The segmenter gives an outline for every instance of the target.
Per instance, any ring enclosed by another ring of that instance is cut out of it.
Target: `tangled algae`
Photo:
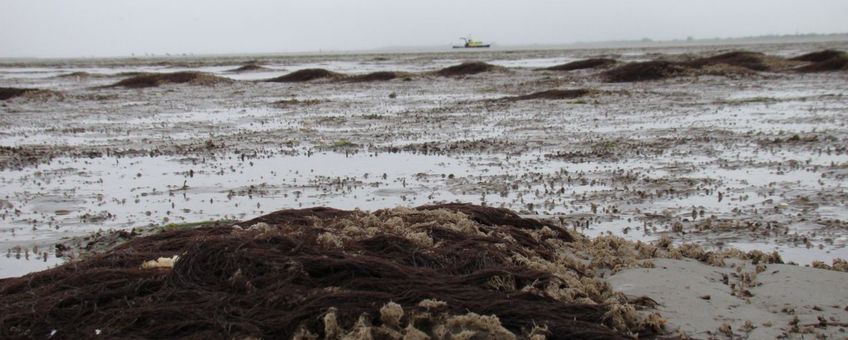
[[[346,77],[342,74],[319,68],[312,68],[310,69],[304,69],[295,71],[285,75],[267,80],[269,82],[306,82],[321,79],[340,79]]]
[[[559,71],[569,71],[583,69],[608,67],[613,65],[617,63],[616,59],[602,58],[590,58],[592,59],[587,59],[575,61],[563,64],[553,66],[545,68],[544,70]]]
[[[62,93],[54,91],[42,89],[32,88],[18,88],[0,87],[0,100],[5,101],[14,98],[37,99],[45,99],[55,97],[61,98],[63,97]]]
[[[124,79],[112,85],[112,87],[141,88],[156,87],[167,84],[187,84],[208,86],[223,83],[231,83],[232,80],[201,72],[189,71],[184,72],[164,73],[144,73],[132,76],[130,78]]]
[[[448,67],[436,71],[434,74],[445,77],[451,77],[469,75],[505,69],[504,68],[483,62],[466,62],[461,64]]]
[[[390,71],[380,71],[359,75],[350,76],[344,80],[351,82],[370,82],[387,81],[399,78],[409,78],[413,76],[413,75],[409,73]]]
[[[659,60],[650,61],[629,63],[606,71],[602,73],[603,78],[609,82],[632,82],[654,80],[664,79],[680,75],[687,71],[687,67],[675,62]]]
[[[503,100],[512,101],[535,100],[555,100],[574,99],[590,95],[597,92],[589,89],[554,89],[552,90],[548,90],[517,96],[501,98]]]
[[[23,277],[0,280],[0,338],[45,337],[55,333],[70,338],[86,338],[97,332],[106,337],[131,338],[209,337],[216,338],[377,338],[394,339],[459,338],[534,339],[583,338],[610,339],[660,334],[664,321],[656,314],[644,315],[621,294],[616,293],[570,250],[588,248],[587,241],[559,228],[521,217],[508,210],[458,204],[383,210],[369,213],[321,208],[281,211],[234,225],[170,231],[132,239],[101,254]],[[169,265],[150,265],[152,259]]]

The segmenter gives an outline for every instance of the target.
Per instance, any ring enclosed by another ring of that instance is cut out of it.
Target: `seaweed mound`
[[[818,51],[805,54],[795,57],[791,58],[790,60],[811,62],[816,63],[826,61],[833,58],[840,57],[845,57],[846,53],[842,51],[830,49]]]
[[[228,72],[234,73],[251,72],[259,71],[268,70],[268,68],[255,64],[247,64],[240,67],[233,69],[229,70]]]
[[[471,75],[480,73],[493,71],[501,68],[500,67],[483,62],[466,62],[461,64],[444,68],[435,72],[437,75],[447,77],[467,75]]]
[[[17,88],[0,88],[0,100],[6,100],[24,95],[25,93],[34,91],[38,91],[40,89]]]
[[[614,293],[603,280],[592,276],[564,252],[573,239],[569,231],[522,218],[508,210],[457,204],[449,205],[390,209],[369,213],[322,208],[280,211],[234,225],[177,230],[134,238],[103,253],[25,277],[0,279],[0,338],[46,338],[54,334],[67,338],[90,338],[94,333],[109,338],[210,338],[389,339],[462,338],[466,339],[565,338],[625,339],[632,335],[656,335],[662,323],[639,314],[623,295]]]
[[[841,71],[848,70],[848,55],[841,55],[837,56],[818,62],[816,62],[797,68],[798,71],[807,73],[818,72]]]
[[[354,82],[366,82],[387,81],[391,80],[405,76],[404,74],[398,72],[388,71],[381,71],[360,75],[352,76],[347,79],[347,81]]]
[[[556,89],[552,90],[549,90],[537,92],[525,95],[503,98],[506,100],[514,101],[531,100],[541,99],[554,100],[573,99],[589,95],[593,92],[588,89]]]
[[[550,67],[544,69],[546,70],[559,71],[569,71],[581,69],[595,68],[599,68],[611,66],[617,63],[617,61],[613,59],[605,58],[593,58],[591,59],[580,60]]]
[[[79,72],[75,72],[59,75],[55,77],[60,78],[74,78],[81,79],[96,76],[92,74],[87,72],[81,71],[77,71]]]
[[[56,96],[60,97],[63,95],[61,93],[54,91],[35,88],[14,88],[0,87],[0,100],[8,100],[14,98],[21,97],[29,99],[44,99]]]
[[[656,80],[668,78],[683,74],[687,70],[686,67],[670,61],[654,60],[655,61],[636,62],[623,65],[604,72],[602,76],[607,82],[634,82],[641,81]]]
[[[163,73],[145,73],[136,75],[113,84],[112,87],[141,88],[156,87],[167,84],[187,84],[208,86],[223,83],[228,83],[232,81],[228,79],[200,72],[190,71],[185,72]]]
[[[756,71],[767,71],[772,69],[771,65],[767,62],[767,56],[761,53],[746,51],[734,51],[708,57],[700,58],[687,62],[685,65],[696,68],[701,68],[706,66],[719,65],[723,64],[740,67]]]
[[[312,69],[303,69],[282,76],[267,80],[269,82],[305,82],[319,79],[330,78],[344,78],[342,74],[319,68],[314,68]]]
[[[799,67],[795,70],[806,73],[837,71],[848,70],[848,54],[842,51],[834,50],[830,49],[806,54],[793,58],[790,60],[810,62],[809,64]]]

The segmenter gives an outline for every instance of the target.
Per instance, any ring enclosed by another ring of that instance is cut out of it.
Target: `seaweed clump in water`
[[[595,68],[608,67],[616,64],[616,60],[607,58],[592,58],[590,59],[580,60],[550,67],[545,68],[545,70],[560,71],[569,71],[583,69]]]
[[[632,82],[654,80],[665,79],[680,75],[686,72],[687,68],[675,62],[658,60],[652,61],[629,63],[604,72],[602,75],[607,82]]]
[[[662,321],[656,317],[643,317],[601,279],[586,274],[586,270],[562,251],[576,239],[568,231],[521,217],[507,210],[459,204],[415,208],[399,208],[368,213],[321,208],[281,211],[234,225],[172,231],[133,239],[106,252],[70,264],[18,278],[0,280],[0,337],[47,337],[55,331],[69,338],[86,338],[93,334],[123,338],[217,337],[236,338],[411,338],[628,338],[632,335],[651,335],[661,331]]]
[[[483,62],[466,62],[461,64],[448,67],[436,71],[436,75],[447,77],[470,75],[498,70],[503,69],[500,67]]]
[[[308,69],[299,70],[279,77],[266,80],[269,82],[305,82],[320,79],[339,79],[344,77],[344,75],[324,69],[316,68]]]
[[[34,88],[20,88],[0,87],[0,100],[7,100],[20,97],[28,99],[44,99],[53,97],[57,97],[61,98],[63,97],[62,93],[54,91],[42,89]]]
[[[503,100],[512,101],[535,100],[554,100],[573,99],[583,97],[592,94],[594,91],[588,89],[584,89],[557,89],[535,92],[530,94],[503,98]]]
[[[167,84],[183,84],[202,85],[209,86],[221,83],[228,83],[233,82],[228,79],[200,72],[188,71],[183,72],[165,73],[142,73],[120,81],[112,85],[112,87],[143,88],[156,87]]]
[[[346,79],[347,81],[354,82],[370,82],[387,81],[403,77],[409,77],[409,75],[400,72],[388,71],[377,71],[379,72],[374,72],[360,75],[352,76]]]
[[[798,71],[808,73],[818,72],[841,71],[848,70],[848,54],[842,51],[834,50],[824,50],[822,51],[808,53],[791,59],[793,60],[810,62],[810,64],[797,68]]]

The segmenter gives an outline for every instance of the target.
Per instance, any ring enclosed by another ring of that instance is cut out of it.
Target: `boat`
[[[484,44],[480,41],[476,41],[474,40],[470,37],[460,37],[460,39],[464,41],[464,45],[460,46],[454,45],[453,48],[488,48],[492,45],[488,44]]]

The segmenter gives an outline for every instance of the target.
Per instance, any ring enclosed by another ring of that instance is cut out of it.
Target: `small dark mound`
[[[552,90],[549,90],[518,96],[502,98],[505,100],[512,101],[532,100],[541,99],[555,100],[573,99],[589,95],[593,91],[586,89],[568,89],[564,90],[560,89],[556,89]]]
[[[242,66],[228,71],[233,73],[250,72],[268,70],[268,68],[255,64],[247,64]]]
[[[353,76],[347,79],[347,81],[354,82],[366,82],[387,81],[398,78],[402,77],[402,74],[398,72],[388,71],[380,71],[366,74]]]
[[[813,63],[797,68],[798,71],[808,73],[819,72],[842,71],[848,70],[848,55],[842,55],[836,56],[822,61]]]
[[[685,67],[673,62],[667,61],[656,60],[653,61],[629,63],[604,72],[602,75],[605,80],[609,82],[631,82],[655,80],[663,79],[673,77],[681,74],[687,71]]]
[[[734,51],[704,58],[700,58],[684,63],[688,66],[696,68],[703,68],[701,67],[723,64],[741,67],[757,71],[767,71],[772,69],[766,62],[766,55],[761,53],[746,51]]]
[[[32,91],[37,91],[38,89],[15,88],[0,88],[0,100],[5,100],[24,95],[26,93]]]
[[[76,72],[65,74],[63,74],[56,77],[60,78],[88,78],[94,76],[90,73],[81,71],[80,72]]]
[[[826,61],[833,58],[840,57],[845,57],[846,53],[842,51],[830,49],[819,51],[805,54],[795,57],[794,57],[789,60],[799,61],[803,61],[816,63]]]
[[[122,72],[112,75],[113,77],[117,77],[121,78],[126,77],[134,77],[136,76],[147,75],[151,73],[142,72],[138,72],[134,71],[132,72]]]
[[[231,82],[231,80],[200,72],[188,71],[186,72],[164,73],[149,73],[137,75],[120,81],[112,85],[112,87],[140,88],[157,87],[166,84],[182,84],[186,83],[198,85],[212,85],[220,83],[226,83]]]
[[[581,69],[595,68],[599,68],[611,66],[617,63],[617,61],[613,59],[605,58],[591,58],[593,59],[588,59],[571,62],[546,68],[544,70],[561,71],[569,71]]]
[[[40,89],[36,88],[10,88],[0,87],[0,100],[7,100],[18,97],[33,98],[43,98],[55,96],[61,96],[61,93],[49,90]]]
[[[461,64],[444,68],[435,72],[438,75],[447,77],[454,76],[471,75],[485,72],[489,72],[498,69],[500,67],[483,62],[466,62]]]
[[[336,79],[345,77],[341,74],[324,69],[315,68],[317,69],[306,69],[300,70],[275,78],[267,80],[269,82],[304,82],[326,78],[334,78]]]

